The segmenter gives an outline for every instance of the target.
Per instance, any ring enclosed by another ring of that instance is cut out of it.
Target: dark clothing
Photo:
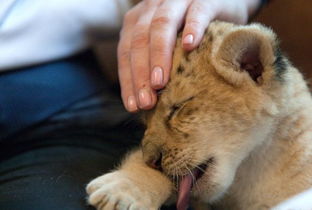
[[[92,81],[100,81],[95,76],[94,72],[88,75],[86,70],[90,70],[90,66],[81,61],[81,57],[73,59],[69,59],[28,69],[15,78],[8,73],[4,75],[7,79],[1,80],[1,92],[6,91],[6,96],[0,95],[1,99],[5,99],[5,105],[1,100],[2,110],[1,126],[0,157],[0,210],[54,210],[58,209],[75,210],[92,208],[86,205],[86,197],[85,186],[92,179],[115,167],[124,153],[131,147],[138,145],[143,129],[135,122],[134,117],[125,111],[119,98],[109,87],[92,83]],[[27,72],[38,76],[46,73],[47,75],[37,78],[28,77]],[[70,75],[79,76],[77,80],[69,78],[68,86],[65,81]],[[19,78],[22,83],[14,90]],[[64,74],[56,73],[59,67]],[[36,81],[43,78],[48,81]],[[20,98],[18,94],[26,94]],[[107,83],[100,77],[103,84]],[[61,84],[60,88],[55,84]]]
[[[104,88],[103,80],[93,55],[88,51],[67,59],[63,60],[26,68],[13,70],[6,72],[0,74],[0,142],[4,139],[10,137],[29,126],[41,121],[73,103],[99,91]]]
[[[85,187],[89,181],[114,168],[120,161],[126,151],[138,145],[143,133],[143,128],[138,122],[137,117],[126,112],[119,97],[119,92],[106,85],[107,83],[99,73],[94,60],[85,54],[80,56],[27,69],[25,72],[15,72],[11,75],[7,74],[0,76],[0,85],[6,83],[2,88],[7,91],[5,96],[6,102],[5,107],[2,111],[1,126],[0,155],[0,210],[85,210],[94,208],[87,205]],[[14,90],[14,84],[19,87]],[[1,81],[2,76],[7,78]],[[65,83],[68,77],[69,84]],[[27,75],[28,70],[32,76]],[[18,83],[19,79],[24,82]]]
[[[54,115],[14,140],[12,144],[7,143],[5,147],[1,147],[1,154],[6,153],[0,164],[0,209],[7,210],[51,210],[62,209],[71,210],[87,209],[85,187],[90,180],[112,169],[118,162],[128,148],[138,145],[141,128],[125,123],[130,122],[131,118],[129,114],[123,111],[123,108],[119,100],[111,95],[94,95],[93,96],[76,103],[70,107]]]

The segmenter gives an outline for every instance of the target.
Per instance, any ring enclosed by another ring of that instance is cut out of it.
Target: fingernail
[[[152,70],[151,80],[152,86],[156,86],[156,87],[164,85],[163,84],[163,71],[161,67],[154,67],[153,72]]]
[[[127,105],[128,111],[132,112],[130,111],[136,111],[137,109],[136,101],[134,96],[129,96],[127,101]]]
[[[188,35],[184,37],[183,42],[183,44],[192,44],[194,40],[194,36],[192,34],[188,34]]]
[[[144,88],[140,90],[139,91],[139,104],[140,108],[145,108],[151,105],[152,101],[150,92],[145,88]]]

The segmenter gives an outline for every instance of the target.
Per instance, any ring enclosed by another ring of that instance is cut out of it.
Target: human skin
[[[239,24],[243,24],[247,23],[248,17],[256,11],[260,4],[260,0],[144,0],[128,11],[124,18],[123,26],[120,35],[120,39],[118,47],[118,70],[121,88],[122,99],[125,107],[129,112],[135,112],[141,109],[151,109],[155,104],[157,100],[156,90],[164,88],[169,79],[169,74],[171,67],[172,55],[177,33],[183,26],[182,39],[182,43],[184,50],[189,51],[197,47],[202,39],[205,29],[211,21],[215,19],[232,22]]]

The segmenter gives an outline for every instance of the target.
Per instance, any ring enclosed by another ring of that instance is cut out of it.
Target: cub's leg
[[[123,210],[156,210],[170,197],[173,187],[170,180],[160,172],[149,167],[144,162],[141,150],[136,150],[128,155],[118,169],[112,172],[99,177],[90,182],[87,187],[87,192],[89,195],[89,203],[98,209],[105,210],[116,210],[114,209]]]

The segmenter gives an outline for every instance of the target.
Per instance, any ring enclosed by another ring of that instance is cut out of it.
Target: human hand
[[[202,39],[205,30],[209,23],[215,19],[232,22],[239,24],[244,24],[248,21],[248,16],[254,13],[261,0],[144,0],[130,10],[126,14],[124,20],[123,27],[120,34],[120,39],[118,47],[118,70],[123,102],[128,111],[134,112],[140,109],[149,109],[153,107],[157,100],[156,90],[163,88],[169,80],[169,75],[171,67],[172,54],[176,40],[177,31],[183,26],[182,43],[183,48],[188,51],[197,47]]]

